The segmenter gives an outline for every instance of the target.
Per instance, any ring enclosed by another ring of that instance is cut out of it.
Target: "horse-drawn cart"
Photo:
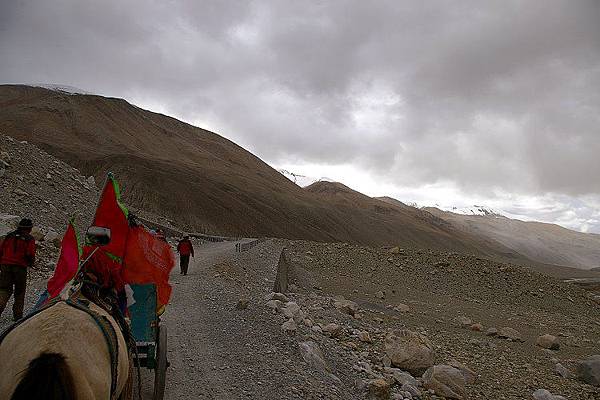
[[[162,400],[164,396],[166,376],[166,371],[168,366],[167,355],[167,328],[160,325],[160,318],[157,312],[157,299],[156,286],[153,284],[135,284],[130,286],[133,291],[135,302],[129,308],[132,333],[136,341],[137,351],[137,360],[140,366],[154,371],[154,385],[153,400]]]

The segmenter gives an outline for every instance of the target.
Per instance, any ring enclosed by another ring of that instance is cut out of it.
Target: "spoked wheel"
[[[154,393],[153,400],[163,400],[164,396],[166,380],[166,373],[168,365],[167,356],[167,328],[163,326],[159,328],[159,336],[157,346],[157,353],[156,351],[157,360],[155,372],[154,389]]]

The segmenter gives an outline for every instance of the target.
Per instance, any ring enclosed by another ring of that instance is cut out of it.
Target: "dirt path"
[[[197,257],[193,259],[187,276],[181,276],[177,266],[172,274],[173,296],[162,323],[169,329],[169,360],[171,365],[167,375],[166,399],[285,399],[349,398],[343,389],[337,388],[338,383],[308,368],[298,352],[298,339],[284,334],[281,329],[281,322],[264,304],[263,297],[271,291],[279,252],[272,246],[260,246],[244,253],[235,253],[235,242],[204,244],[196,249]],[[243,310],[236,309],[236,304],[241,297],[249,300],[248,308]],[[151,398],[152,383],[145,384],[145,398]]]

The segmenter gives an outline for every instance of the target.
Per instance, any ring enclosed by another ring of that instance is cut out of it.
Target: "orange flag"
[[[161,307],[168,304],[172,289],[169,283],[169,275],[175,264],[174,254],[169,244],[159,239],[142,226],[136,226],[130,228],[127,240],[124,260],[123,265],[123,278],[126,283],[133,284],[140,284],[155,283],[157,290],[158,306]]]

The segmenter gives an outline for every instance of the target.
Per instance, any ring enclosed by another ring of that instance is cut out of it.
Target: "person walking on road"
[[[1,316],[12,294],[14,294],[13,315],[14,322],[21,319],[23,315],[24,302],[26,290],[27,272],[27,268],[34,266],[36,247],[35,240],[31,234],[33,226],[31,219],[23,218],[15,231],[8,233],[0,245],[0,316]]]
[[[177,250],[180,256],[180,274],[187,275],[189,263],[190,255],[194,258],[194,249],[192,244],[189,238],[189,235],[184,235],[182,240],[179,241],[177,248]]]

